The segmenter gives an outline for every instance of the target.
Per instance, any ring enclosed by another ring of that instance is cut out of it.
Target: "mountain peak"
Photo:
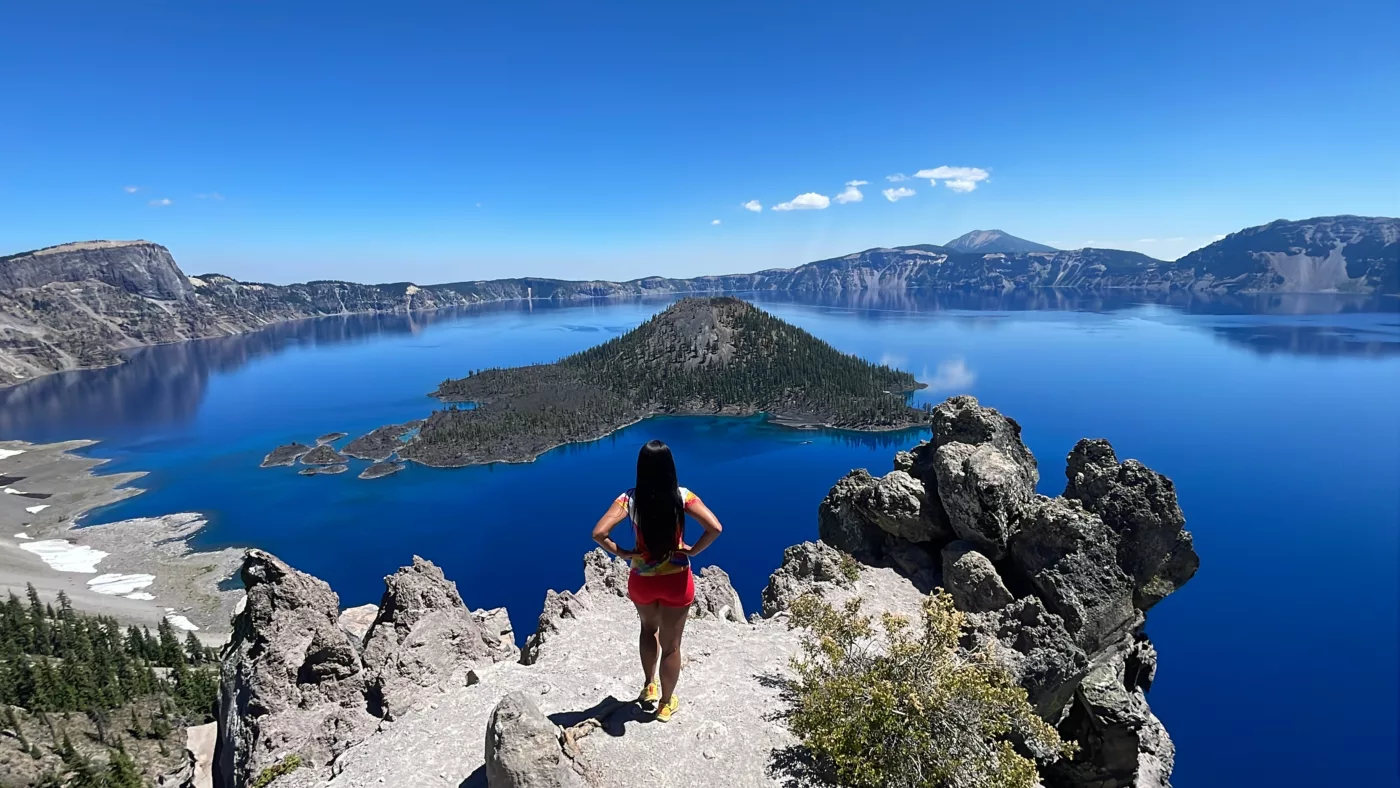
[[[991,254],[996,253],[1011,254],[1033,252],[1055,252],[1055,248],[1013,236],[999,229],[973,230],[945,244],[946,248],[962,252]]]

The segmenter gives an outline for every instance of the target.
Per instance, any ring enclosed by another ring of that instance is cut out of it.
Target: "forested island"
[[[434,394],[449,406],[430,415],[416,436],[399,447],[398,456],[431,466],[450,467],[501,461],[529,461],[558,445],[596,439],[651,415],[767,415],[775,421],[796,426],[823,426],[862,431],[903,429],[928,423],[927,412],[910,406],[905,395],[923,386],[911,374],[843,353],[806,332],[734,297],[683,299],[628,333],[551,364],[476,371],[463,378],[444,381]]]

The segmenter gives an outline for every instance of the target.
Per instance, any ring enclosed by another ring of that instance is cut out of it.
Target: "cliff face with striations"
[[[627,567],[597,550],[586,556],[582,588],[546,594],[543,612],[522,653],[514,652],[505,611],[469,611],[440,571],[421,559],[388,578],[380,607],[341,612],[331,589],[262,552],[250,552],[242,574],[249,594],[224,657],[218,764],[223,788],[244,788],[266,774],[272,788],[411,786],[542,788],[546,786],[690,786],[700,774],[712,785],[790,785],[802,749],[782,722],[782,681],[801,636],[787,625],[789,605],[808,593],[838,604],[859,595],[866,611],[917,615],[926,592],[944,587],[968,618],[964,647],[995,640],[994,653],[1043,717],[1081,746],[1076,757],[1040,766],[1046,788],[1165,788],[1176,755],[1170,737],[1145,700],[1157,668],[1157,652],[1143,630],[1146,611],[1192,577],[1198,564],[1171,481],[1132,460],[1120,461],[1105,440],[1081,440],[1067,460],[1065,494],[1051,498],[1034,493],[1040,466],[1021,440],[1017,422],[962,396],[936,408],[934,439],[895,457],[894,469],[880,478],[859,470],[838,481],[819,508],[820,540],[790,547],[763,593],[761,614],[747,620],[725,573],[711,566],[701,574],[683,645],[682,710],[670,724],[653,724],[637,704],[636,613],[626,598]],[[301,766],[272,779],[294,755]]]

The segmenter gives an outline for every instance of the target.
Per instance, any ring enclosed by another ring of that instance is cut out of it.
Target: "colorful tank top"
[[[615,498],[615,502],[623,507],[633,525],[634,534],[636,541],[636,549],[645,555],[631,558],[631,573],[644,576],[665,575],[689,570],[690,563],[689,556],[673,551],[657,558],[646,555],[646,548],[636,523],[636,512],[633,503],[634,489],[630,489]],[[701,499],[685,487],[679,487],[683,508],[687,510]],[[681,542],[684,529],[684,518],[677,525],[677,543]]]

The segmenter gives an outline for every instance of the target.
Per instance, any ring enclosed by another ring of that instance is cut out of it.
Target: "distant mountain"
[[[977,253],[992,253],[1013,254],[1037,252],[1056,252],[1055,248],[1013,236],[1000,230],[973,230],[945,244],[945,248],[960,252]]]
[[[1175,267],[1191,274],[1194,289],[1241,291],[1400,293],[1400,219],[1343,215],[1296,221],[1279,220],[1266,225],[1243,229],[1175,261]]]
[[[790,292],[834,297],[927,290],[962,290],[992,293],[1045,288],[1179,290],[1210,293],[1291,292],[1343,292],[1400,294],[1400,218],[1339,216],[1296,221],[1279,221],[1238,232],[1171,263],[1135,252],[1105,249],[1018,251],[987,251],[999,243],[1029,243],[997,231],[952,242],[982,245],[974,252],[934,245],[877,248],[785,269],[686,279],[651,277],[622,282],[513,278],[421,286],[407,282],[372,285],[333,281],[278,285],[243,282],[216,273],[186,277],[165,247],[145,241],[96,241],[68,244],[0,258],[0,387],[59,370],[117,364],[122,349],[194,338],[229,335],[288,320],[327,315],[412,311],[528,298],[564,300],[598,297],[745,292]]]
[[[841,352],[807,332],[770,315],[737,297],[684,298],[629,332],[554,363],[486,370],[443,383],[435,394],[446,402],[473,402],[470,409],[449,408],[432,414],[414,437],[398,451],[402,457],[434,466],[457,466],[502,461],[528,461],[561,444],[593,440],[654,414],[766,415],[776,421],[795,425],[824,424],[843,428],[885,430],[927,423],[927,415],[906,403],[905,393],[924,387],[912,375]]]

